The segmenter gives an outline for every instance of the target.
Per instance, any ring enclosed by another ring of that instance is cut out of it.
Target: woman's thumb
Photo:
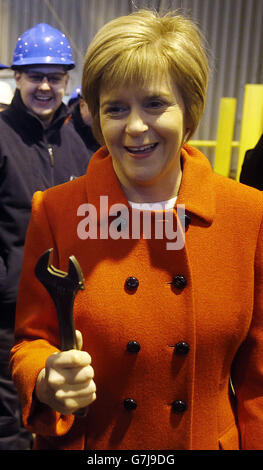
[[[76,330],[76,334],[77,346],[78,350],[82,350],[83,342],[82,335],[80,331],[78,330]]]

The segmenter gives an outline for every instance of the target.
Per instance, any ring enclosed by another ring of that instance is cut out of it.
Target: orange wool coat
[[[84,218],[78,211],[81,205],[89,202],[99,209],[99,195],[109,195],[109,207],[116,203],[128,204],[113,170],[110,156],[105,148],[99,150],[92,158],[86,175],[72,182],[35,194],[32,215],[27,237],[17,310],[16,341],[11,356],[13,378],[17,386],[27,427],[37,434],[35,448],[43,449],[263,449],[263,258],[262,233],[263,198],[261,192],[226,178],[214,174],[208,160],[197,150],[187,144],[182,150],[183,176],[177,203],[184,204],[191,221],[185,232],[185,246],[180,250],[166,250],[166,240],[135,239],[79,239],[77,227]],[[48,356],[59,347],[58,325],[54,305],[43,287],[35,277],[33,271],[38,257],[50,247],[54,248],[54,265],[63,270],[68,270],[68,257],[74,253],[82,268],[86,288],[77,294],[74,310],[75,325],[83,334],[85,350],[91,354],[98,399],[90,406],[87,417],[63,416],[37,401],[34,395],[35,381]],[[137,277],[139,284],[133,292],[125,290],[125,280],[131,276]],[[176,275],[183,275],[187,283],[179,288],[171,283]],[[125,409],[123,402],[128,398],[135,400],[138,408],[131,410]],[[130,341],[138,342],[141,350],[131,353],[126,348]],[[231,376],[235,397],[229,386]]]

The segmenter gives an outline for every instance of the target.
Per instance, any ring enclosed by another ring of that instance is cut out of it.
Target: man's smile
[[[45,102],[49,101],[53,98],[50,96],[44,96],[40,95],[42,96],[35,95],[34,98],[35,100]]]

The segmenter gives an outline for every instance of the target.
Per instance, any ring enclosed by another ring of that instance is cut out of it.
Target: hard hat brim
[[[76,63],[72,62],[68,63],[66,61],[64,62],[61,58],[51,57],[53,58],[46,56],[48,57],[26,58],[21,59],[21,61],[14,61],[11,67],[13,69],[20,68],[29,65],[44,65],[42,64],[49,65],[60,65],[68,69],[69,70],[74,68]]]

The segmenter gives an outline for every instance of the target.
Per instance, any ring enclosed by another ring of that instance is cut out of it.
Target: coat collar
[[[214,173],[211,166],[207,158],[197,149],[187,144],[185,144],[181,151],[183,175],[178,197],[177,204],[184,204],[186,208],[186,211],[191,213],[202,219],[209,225],[212,223],[215,213]]]
[[[213,220],[215,212],[215,200],[212,168],[207,158],[197,149],[185,143],[181,153],[183,174],[178,197],[177,204],[184,204],[186,212],[195,215],[203,220],[206,224],[210,225]],[[88,202],[95,206],[99,215],[100,201],[100,196],[107,195],[109,208],[114,204],[123,204],[128,207],[127,200],[112,166],[112,159],[106,147],[101,147],[94,155],[90,161],[87,172],[87,182],[86,189]]]

